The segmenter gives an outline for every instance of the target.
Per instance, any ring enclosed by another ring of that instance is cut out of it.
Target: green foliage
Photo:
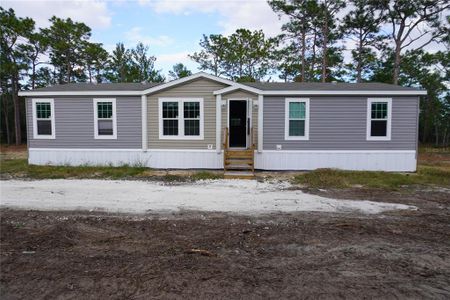
[[[103,50],[102,44],[86,42],[84,45],[83,54],[84,61],[88,74],[89,82],[95,82],[100,83],[106,80],[105,75],[105,70],[107,67],[109,53],[104,49]]]
[[[192,72],[189,70],[187,68],[184,64],[180,63],[178,63],[173,66],[172,70],[169,71],[169,77],[173,80],[185,77],[192,75]]]
[[[236,32],[227,37],[220,35],[216,35],[204,36],[200,43],[202,50],[189,56],[196,62],[200,64],[200,69],[210,71],[217,75],[224,75],[234,80],[252,80],[250,81],[260,80],[272,72],[274,67],[274,59],[273,50],[277,43],[277,39],[266,38],[262,31],[252,31],[245,29],[238,29]]]
[[[339,69],[343,61],[342,52],[342,47],[338,47],[336,43],[343,34],[337,25],[338,23],[335,16],[345,5],[345,1],[337,0],[318,1],[316,0],[292,0],[288,1],[278,0],[269,0],[269,4],[275,12],[288,18],[288,22],[282,26],[283,34],[279,37],[283,47],[276,52],[278,64],[278,67],[281,71],[280,78],[285,80],[306,81],[330,81],[341,77],[342,73]]]
[[[374,49],[379,48],[380,45],[385,38],[385,36],[379,34],[380,30],[380,26],[385,20],[385,16],[380,12],[376,17],[374,12],[381,9],[381,3],[377,1],[355,0],[350,1],[356,8],[344,17],[343,22],[340,28],[346,35],[356,41],[356,47],[352,51],[352,57],[356,64],[350,64],[348,67],[355,81],[360,82],[367,78],[370,72],[374,67],[377,58]]]
[[[199,44],[202,48],[201,52],[196,52],[189,56],[192,60],[199,64],[199,69],[202,70],[211,71],[215,76],[219,76],[224,75],[224,68],[221,66],[225,63],[226,51],[225,47],[227,42],[227,38],[219,34],[212,34],[209,36],[204,35]]]
[[[92,178],[115,179],[138,178],[144,176],[149,169],[145,167],[133,167],[125,165],[118,167],[88,166],[80,166],[76,167],[66,166],[46,166],[28,165],[27,161],[23,159],[13,159],[9,160],[1,160],[0,173],[3,176],[9,176],[15,178],[49,179],[78,178]]]
[[[394,189],[398,189],[404,186],[421,185],[434,185],[444,187],[450,187],[450,170],[433,167],[420,167],[417,173],[406,174],[381,172],[357,171],[347,171],[331,169],[320,169],[299,175],[294,178],[294,182],[305,185],[312,188],[348,188],[354,186],[362,186],[371,188]]]
[[[123,43],[117,43],[116,47],[111,56],[110,59],[108,74],[106,76],[109,81],[114,82],[162,82],[165,80],[160,71],[154,68],[154,63],[157,59],[153,56],[149,56],[148,53],[149,47],[139,42],[134,49],[126,49]]]
[[[50,62],[57,71],[58,75],[57,80],[58,83],[67,83],[75,81],[85,81],[87,76],[83,71],[84,63],[83,59],[86,46],[91,35],[91,29],[83,23],[75,22],[69,18],[67,19],[63,19],[53,16],[50,20],[51,24],[49,28],[42,29],[42,34],[48,41],[50,52]]]

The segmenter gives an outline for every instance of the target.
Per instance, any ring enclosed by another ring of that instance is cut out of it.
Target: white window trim
[[[392,112],[392,98],[368,98],[367,101],[367,105],[366,136],[366,140],[371,141],[390,141],[391,139],[391,134]],[[388,108],[387,117],[386,136],[371,136],[371,107],[373,102],[386,102],[387,104],[387,110]]]
[[[203,98],[194,98],[174,97],[159,98],[158,101],[159,109],[158,107],[159,127],[159,139],[162,140],[204,140],[204,111]],[[199,136],[184,136],[184,102],[200,102],[200,129]],[[179,115],[178,116],[178,135],[172,135],[168,136],[163,134],[163,102],[178,102]]]
[[[309,140],[309,130],[310,110],[310,99],[308,98],[286,98],[285,101],[285,140]],[[292,102],[304,102],[305,104],[306,115],[305,120],[305,135],[303,136],[290,136],[289,133],[289,103],[291,103]]]
[[[38,98],[36,99],[32,99],[32,105],[33,127],[33,138],[36,139],[55,139],[55,116],[54,103],[54,99],[46,98]],[[38,134],[37,125],[37,114],[36,103],[39,103],[50,103],[51,109],[51,114],[50,118],[51,122],[51,128],[52,134],[50,135],[40,135]]]
[[[117,124],[116,103],[116,99],[114,98],[94,98],[93,100],[94,112],[94,138],[97,139],[117,139]],[[98,107],[97,103],[99,102],[111,102],[112,104],[112,111],[113,131],[113,135],[99,135],[98,132]]]

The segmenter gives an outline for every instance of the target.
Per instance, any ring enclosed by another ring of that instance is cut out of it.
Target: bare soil
[[[1,254],[0,295],[2,299],[132,299],[165,298],[174,299],[187,298],[206,299],[355,298],[419,298],[450,299],[450,193],[445,190],[416,191],[397,193],[359,189],[310,192],[339,197],[378,200],[418,205],[419,211],[393,212],[379,215],[299,213],[293,214],[275,214],[259,217],[245,217],[214,213],[188,212],[178,214],[138,216],[81,212],[46,212],[2,210],[0,228]]]

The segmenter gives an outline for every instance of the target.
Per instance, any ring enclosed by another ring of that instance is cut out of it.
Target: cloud
[[[50,23],[48,20],[54,15],[60,18],[70,18],[75,21],[84,23],[93,29],[104,29],[111,26],[112,13],[108,8],[106,1],[98,0],[89,1],[85,0],[60,1],[44,0],[28,0],[20,1],[2,0],[2,6],[7,9],[11,8],[15,10],[16,14],[20,17],[30,17],[36,21],[36,27],[47,27]]]
[[[229,34],[240,28],[245,28],[253,30],[258,30],[262,29],[268,36],[273,36],[281,32],[281,26],[285,20],[280,20],[275,12],[272,11],[266,0],[246,0],[224,1],[190,0],[139,0],[140,5],[149,6],[157,13],[165,13],[189,15],[198,12],[206,14],[214,13],[218,13],[221,18],[217,20],[217,24],[222,28],[222,34]]]
[[[173,66],[177,63],[182,63],[190,70],[194,73],[198,71],[198,65],[187,56],[195,51],[182,51],[178,52],[156,55],[157,59],[154,66],[158,69],[162,69],[167,76],[169,70],[171,70]]]
[[[127,39],[130,43],[135,44],[141,42],[146,45],[150,46],[154,46],[163,47],[168,46],[174,43],[174,40],[168,36],[164,35],[162,35],[155,37],[146,36],[142,34],[143,27],[134,27],[125,33],[126,40]]]
[[[180,62],[181,62],[185,63],[189,61],[189,59],[188,55],[193,53],[188,51],[184,51],[182,52],[166,54],[162,54],[157,56],[157,61],[161,63],[167,63],[174,64]]]

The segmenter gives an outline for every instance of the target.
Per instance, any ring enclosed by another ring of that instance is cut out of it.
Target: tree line
[[[204,35],[200,41],[201,50],[188,56],[199,65],[199,69],[240,82],[251,81],[275,80],[306,82],[382,82],[424,88],[429,94],[421,100],[420,133],[421,142],[448,146],[450,141],[450,101],[449,86],[450,36],[448,10],[450,6],[446,0],[350,0],[269,0],[268,5],[287,22],[282,27],[282,33],[275,37],[267,37],[262,30],[252,31],[242,28],[227,36],[219,34]],[[119,42],[111,53],[106,52],[102,44],[91,42],[91,30],[87,25],[68,19],[52,17],[48,28],[36,28],[33,19],[17,17],[13,10],[5,10],[0,7],[1,41],[0,66],[1,114],[1,141],[18,144],[24,141],[24,104],[16,94],[20,90],[74,82],[162,82],[167,79],[155,67],[156,56],[149,55],[149,47],[141,43],[130,49]],[[169,73],[170,80],[193,74],[183,64],[177,63]],[[432,43],[442,43],[445,50],[428,52],[424,49]],[[351,62],[344,62],[344,53],[351,43]]]

